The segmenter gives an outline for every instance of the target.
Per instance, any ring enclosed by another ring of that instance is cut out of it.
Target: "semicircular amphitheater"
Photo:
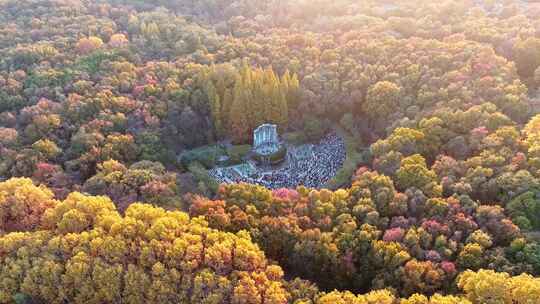
[[[264,124],[255,129],[253,136],[253,145],[250,152],[239,165],[216,167],[209,171],[210,176],[220,183],[238,183],[242,182],[261,185],[271,189],[288,188],[294,188],[298,186],[304,186],[312,188],[322,188],[335,176],[344,163],[346,156],[344,139],[334,132],[327,134],[319,142],[295,145],[279,138],[276,125],[270,124]]]

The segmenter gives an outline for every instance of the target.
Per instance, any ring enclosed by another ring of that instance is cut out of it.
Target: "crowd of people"
[[[254,169],[244,173],[231,167],[227,168],[215,168],[209,171],[211,176],[221,183],[234,183],[243,182],[262,185],[270,189],[289,188],[294,188],[301,185],[312,188],[321,188],[333,177],[334,177],[342,166],[346,156],[345,145],[343,139],[334,133],[331,133],[315,144],[308,144],[296,147],[292,146],[288,148],[287,156],[285,162],[281,165],[277,167],[267,167],[267,168],[252,166],[250,167]]]
[[[252,176],[257,173],[258,169],[254,166],[253,162],[249,162],[234,166],[228,167],[217,167],[209,171],[210,176],[212,177],[220,183],[238,183],[244,181],[246,177]]]

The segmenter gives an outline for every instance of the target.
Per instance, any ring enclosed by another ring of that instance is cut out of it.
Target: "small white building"
[[[270,155],[277,152],[280,146],[279,140],[277,132],[277,126],[274,124],[263,124],[258,127],[254,132],[253,149],[257,154],[262,155]]]

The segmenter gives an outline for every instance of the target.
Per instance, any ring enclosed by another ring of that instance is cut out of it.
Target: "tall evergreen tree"
[[[259,68],[253,69],[245,62],[238,71],[234,81],[228,81],[219,75],[214,68],[205,78],[211,85],[207,84],[206,88],[212,114],[212,119],[218,136],[222,136],[226,133],[237,141],[242,142],[249,137],[249,133],[258,126],[267,122],[278,124],[280,128],[286,129],[291,111],[290,103],[296,104],[298,99],[299,82],[296,75],[291,75],[288,71],[280,77],[273,71],[271,67],[264,69]],[[247,133],[244,135],[238,134],[243,130]],[[239,117],[241,122],[237,121]]]
[[[286,91],[283,87],[278,85],[278,100],[279,118],[278,123],[280,127],[284,130],[287,128],[288,120],[288,113],[289,111],[288,106],[288,102],[286,96],[287,92]]]
[[[224,132],[222,118],[222,114],[221,99],[217,92],[217,90],[211,82],[207,86],[207,94],[209,98],[210,110],[213,122],[215,134],[218,138],[223,136]]]
[[[223,92],[222,107],[222,118],[223,126],[228,129],[232,128],[231,127],[231,120],[230,120],[232,105],[233,107],[234,98],[233,93],[231,89],[225,89],[224,94]]]
[[[253,75],[252,78],[253,83],[252,96],[253,99],[250,101],[253,103],[254,113],[254,125],[257,126],[265,122],[265,109],[264,111],[265,103],[264,80],[260,71],[261,70],[256,70]]]
[[[300,87],[299,80],[297,74],[292,74],[287,70],[282,77],[282,83],[285,89],[287,102],[289,108],[289,112],[296,109],[299,103],[300,99],[300,90],[299,92]]]
[[[241,80],[239,76],[235,84],[234,91],[234,99],[232,105],[230,114],[231,132],[231,136],[236,143],[242,143],[247,141],[248,136],[250,128],[248,124],[249,123],[246,109],[247,101],[246,96],[245,89]]]

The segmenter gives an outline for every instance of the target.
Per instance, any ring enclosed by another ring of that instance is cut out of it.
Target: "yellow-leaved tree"
[[[33,232],[16,232],[3,235],[0,239],[0,303],[9,303],[24,297],[48,303],[225,303],[287,303],[289,296],[283,285],[283,271],[277,266],[269,265],[263,252],[251,240],[247,233],[225,233],[208,227],[207,222],[200,218],[190,219],[186,213],[166,210],[139,203],[133,204],[120,216],[111,200],[106,197],[88,196],[75,192],[45,211],[31,226]],[[45,203],[51,201],[50,191],[33,186],[29,180],[14,179],[0,184],[0,193],[4,201],[17,201],[15,197],[22,199],[22,203]]]

